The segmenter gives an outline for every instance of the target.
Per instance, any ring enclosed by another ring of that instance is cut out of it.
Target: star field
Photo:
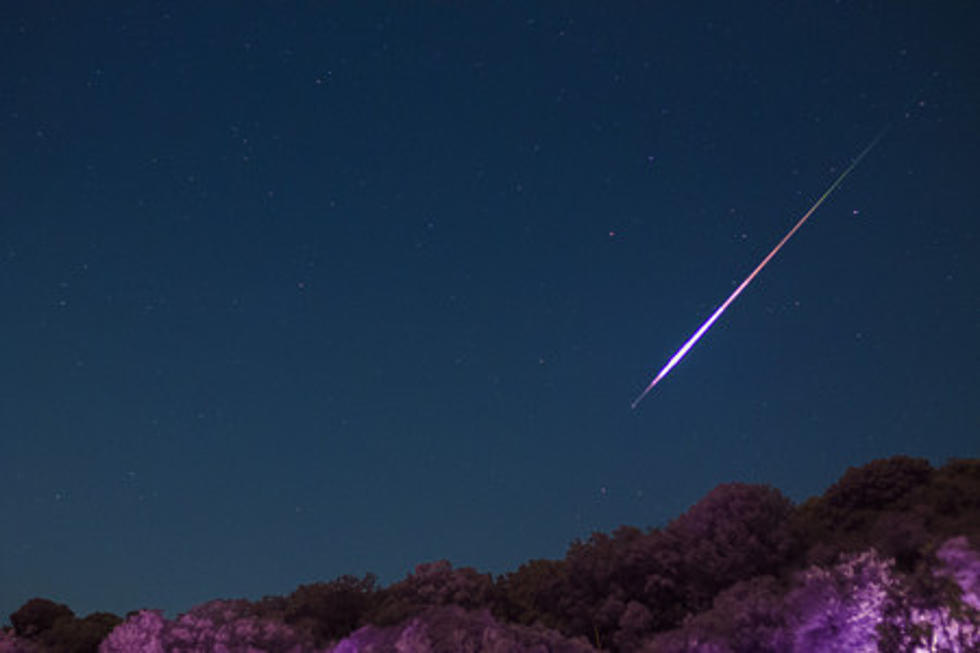
[[[0,504],[6,528],[0,542],[0,612],[7,615],[34,595],[65,602],[79,614],[153,607],[175,613],[209,599],[288,592],[298,584],[371,571],[390,583],[421,562],[443,559],[499,574],[531,558],[559,558],[573,539],[621,525],[660,526],[722,482],[769,483],[797,501],[819,493],[849,466],[898,453],[943,461],[977,454],[978,169],[976,8],[968,3],[903,7],[872,4],[548,6],[369,3],[302,5],[149,2],[90,6],[8,1],[0,12],[0,361]],[[885,124],[891,131],[636,412],[629,402]]]

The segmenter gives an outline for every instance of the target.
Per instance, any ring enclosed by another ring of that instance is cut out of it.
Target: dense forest
[[[124,617],[102,612],[78,618],[68,606],[34,597],[12,614],[0,637],[0,652],[60,651],[117,653],[135,651],[420,651],[646,651],[978,651],[980,643],[980,459],[954,459],[936,470],[926,460],[898,456],[850,469],[822,495],[795,505],[774,487],[736,483],[720,485],[682,515],[660,528],[643,529],[627,526],[572,543],[562,560],[531,560],[513,571],[496,577],[444,561],[422,564],[403,580],[382,587],[371,574],[300,586],[287,596],[269,596],[257,601],[217,599],[170,620],[153,610],[133,611]]]

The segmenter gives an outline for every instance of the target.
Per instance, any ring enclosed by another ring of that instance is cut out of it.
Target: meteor
[[[777,253],[803,225],[820,206],[837,188],[848,175],[875,146],[887,130],[886,126],[865,148],[826,190],[759,264],[681,347],[633,402],[631,406],[633,410],[645,397],[680,361],[767,264],[772,260]]]

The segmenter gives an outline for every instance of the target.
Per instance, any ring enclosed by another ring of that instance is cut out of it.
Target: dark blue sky
[[[848,467],[893,454],[924,456],[935,462],[978,454],[978,226],[980,135],[976,3],[464,3],[53,3],[4,1],[0,14],[0,480],[0,612],[5,616],[33,595],[66,602],[78,612],[156,607],[178,612],[208,599],[290,592],[297,584],[372,571],[389,583],[424,561],[439,559],[501,573],[535,557],[561,557],[572,539],[621,525],[660,526],[722,481],[770,482],[797,501],[820,492]],[[887,122],[890,132],[669,377],[633,412],[629,403],[675,351]]]

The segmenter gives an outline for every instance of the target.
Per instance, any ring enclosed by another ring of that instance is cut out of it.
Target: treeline
[[[490,638],[503,643],[493,650],[525,650],[542,644],[546,650],[676,651],[911,650],[917,643],[951,650],[980,643],[976,625],[980,603],[980,459],[952,460],[937,470],[925,460],[899,456],[850,469],[822,495],[796,506],[774,487],[736,483],[721,485],[665,527],[645,530],[626,526],[573,543],[562,560],[533,560],[497,578],[470,568],[454,568],[446,561],[422,564],[404,580],[382,587],[371,574],[300,586],[288,596],[270,596],[257,601],[213,601],[171,621],[145,611],[122,618],[101,612],[78,619],[67,606],[34,598],[10,616],[11,626],[0,639],[0,651],[125,651],[147,646],[205,651],[217,646],[300,651],[328,650],[358,630],[357,641],[394,642],[411,635],[413,650],[451,650],[469,636],[478,648]]]

